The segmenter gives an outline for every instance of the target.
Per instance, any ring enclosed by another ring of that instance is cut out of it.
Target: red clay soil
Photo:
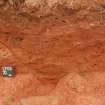
[[[9,100],[6,98],[11,97],[16,101],[20,101],[22,103],[19,105],[105,105],[105,30],[104,25],[99,25],[92,23],[80,22],[76,24],[73,24],[68,21],[60,21],[63,19],[58,19],[53,16],[51,17],[42,19],[40,23],[40,19],[36,19],[36,22],[16,24],[19,22],[12,21],[7,19],[7,21],[0,20],[1,21],[0,26],[0,66],[4,66],[9,65],[16,67],[16,76],[12,78],[7,78],[0,75],[0,97],[1,105],[12,105],[12,104],[4,102],[4,104],[1,102]]]

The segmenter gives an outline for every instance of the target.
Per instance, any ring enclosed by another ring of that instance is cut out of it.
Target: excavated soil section
[[[12,66],[16,68],[16,74],[14,78],[3,77],[1,73],[0,78],[0,99],[1,105],[12,105],[12,102],[17,101],[21,101],[15,105],[104,105],[105,103],[105,59],[105,27],[104,22],[102,19],[103,24],[96,22],[88,21],[84,20],[77,22],[78,21],[70,22],[74,19],[75,21],[75,16],[71,18],[71,16],[61,17],[63,16],[54,16],[54,15],[43,17],[37,18],[39,17],[31,17],[26,14],[24,16],[20,14],[16,18],[13,11],[13,15],[7,13],[0,12],[0,67],[8,65]],[[10,102],[7,100],[13,100]]]

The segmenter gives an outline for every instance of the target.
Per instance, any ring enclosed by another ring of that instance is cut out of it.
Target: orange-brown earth
[[[14,12],[10,14],[1,11],[0,14],[0,66],[10,65],[16,67],[16,76],[12,78],[7,78],[0,75],[0,101],[1,105],[60,105],[105,105],[105,31],[104,18],[101,22],[97,21],[88,21],[80,17],[78,22],[75,15],[71,16],[67,16],[51,15],[44,17],[32,17],[26,14],[20,14],[16,17],[14,14]],[[18,103],[14,103],[14,101],[18,101]]]

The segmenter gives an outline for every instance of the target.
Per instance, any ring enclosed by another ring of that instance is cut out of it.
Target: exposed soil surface
[[[16,73],[15,77],[11,78],[4,77],[0,74],[0,99],[1,105],[15,105],[14,101],[20,101],[20,103],[15,104],[18,105],[105,105],[105,32],[104,17],[101,22],[96,20],[95,21],[89,20],[82,20],[76,21],[75,15],[69,16],[50,15],[45,17],[37,17],[31,16],[25,13],[24,15],[20,13],[15,14],[12,10],[10,14],[7,11],[3,12],[1,10],[0,15],[0,66],[4,66],[9,65],[16,67]]]

